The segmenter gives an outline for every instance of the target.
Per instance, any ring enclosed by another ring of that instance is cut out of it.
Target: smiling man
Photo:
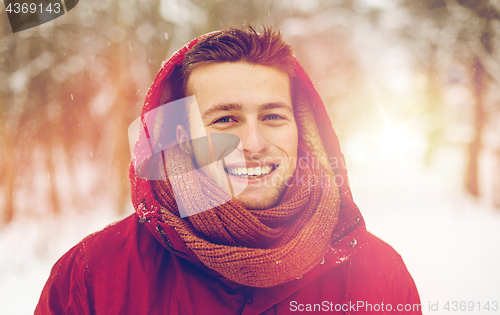
[[[179,124],[177,128],[177,141],[182,144],[185,150],[193,150],[189,145],[189,134],[193,138],[199,138],[206,134],[223,132],[237,135],[241,140],[245,160],[235,162],[227,161],[223,170],[231,176],[230,182],[234,185],[243,185],[247,188],[235,199],[247,209],[266,209],[276,206],[295,170],[297,158],[298,132],[293,110],[289,75],[275,68],[244,62],[224,62],[198,66],[190,74],[187,83],[188,95],[195,95],[199,108],[190,109],[190,123],[188,128]],[[194,154],[195,161],[206,158],[203,153]],[[201,114],[201,120],[196,121],[198,109]],[[215,181],[222,176],[210,176]]]
[[[352,198],[343,156],[323,103],[307,75],[293,56],[291,48],[276,32],[266,28],[261,35],[249,27],[224,30],[205,35],[190,42],[164,63],[148,93],[137,127],[139,134],[134,141],[130,176],[135,214],[88,237],[74,247],[56,263],[45,286],[35,314],[287,314],[297,312],[339,312],[347,314],[421,314],[420,300],[414,283],[401,258],[390,246],[366,231],[364,221]]]

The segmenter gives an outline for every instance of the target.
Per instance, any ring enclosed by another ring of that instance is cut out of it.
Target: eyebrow
[[[241,111],[243,107],[241,104],[237,103],[229,103],[227,104],[219,104],[212,107],[207,110],[203,113],[202,118],[203,119],[212,115],[220,111]],[[274,103],[268,103],[260,106],[259,110],[269,110],[278,108],[282,108],[288,110],[293,114],[293,112],[294,112],[292,107],[284,103],[278,102]]]
[[[239,111],[242,109],[242,105],[240,104],[228,103],[230,104],[219,104],[212,107],[205,111],[202,116],[202,119],[210,116],[214,114],[219,111],[230,111],[232,110]]]
[[[273,109],[282,108],[288,110],[292,113],[293,113],[293,108],[290,106],[284,103],[279,102],[277,103],[269,103],[261,106],[260,110],[269,110]]]

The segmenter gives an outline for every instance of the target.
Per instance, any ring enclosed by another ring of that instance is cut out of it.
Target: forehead
[[[282,103],[291,105],[290,86],[289,74],[272,67],[238,62],[236,63],[228,63],[216,63],[200,66],[194,69],[189,77],[187,84],[188,95],[195,95],[201,112],[208,109],[213,106],[224,104],[230,104],[239,105],[242,110],[255,109],[260,106],[270,103]]]

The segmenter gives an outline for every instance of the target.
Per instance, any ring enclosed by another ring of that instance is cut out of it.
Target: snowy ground
[[[50,270],[59,257],[87,235],[103,228],[110,223],[121,219],[116,215],[104,209],[94,209],[85,213],[78,213],[69,211],[57,217],[17,220],[4,229],[0,230],[0,314],[4,315],[25,314],[33,314],[36,305],[42,289],[49,275]]]
[[[459,148],[449,148],[441,151],[434,166],[430,168],[421,167],[418,157],[404,156],[400,158],[388,159],[384,162],[379,158],[370,161],[351,158],[356,155],[356,145],[344,145],[355,199],[365,218],[368,230],[393,246],[402,256],[419,289],[425,314],[442,314],[465,313],[469,314],[500,313],[483,310],[485,302],[500,302],[500,218],[500,213],[491,207],[489,198],[493,192],[488,188],[489,176],[483,176],[485,195],[481,200],[473,200],[465,196],[461,189],[463,160],[457,157],[463,156]],[[84,213],[67,212],[55,218],[16,220],[12,225],[0,230],[0,314],[32,314],[51,267],[60,256],[85,236],[121,218],[109,212],[104,207]],[[452,312],[452,301],[474,303],[474,311]],[[491,164],[485,154],[482,159],[483,175],[491,174]],[[439,311],[429,311],[429,305],[438,302]],[[450,301],[450,312],[444,309],[446,301]],[[375,156],[367,153],[358,156]],[[478,312],[478,301],[482,309]]]
[[[500,313],[500,236],[500,209],[495,210],[491,204],[493,162],[487,152],[481,156],[481,185],[484,195],[479,201],[466,196],[463,192],[463,166],[464,162],[462,149],[456,147],[441,150],[437,156],[435,165],[428,169],[418,164],[418,156],[412,157],[408,155],[382,163],[376,161],[364,164],[354,159],[350,172],[355,200],[364,216],[368,230],[394,247],[402,256],[415,281],[420,294],[424,314],[442,314],[465,313],[469,314]],[[492,312],[493,301],[498,304],[497,312]],[[458,311],[453,311],[453,301],[457,301]],[[490,312],[484,308],[489,300]],[[463,306],[466,311],[460,311],[460,302]],[[449,310],[444,309],[449,300]]]

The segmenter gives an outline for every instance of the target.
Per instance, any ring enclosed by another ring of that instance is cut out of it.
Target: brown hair
[[[180,71],[182,78],[182,91],[186,96],[187,90],[187,83],[189,76],[196,67],[212,63],[231,62],[243,62],[273,67],[286,73],[292,78],[295,74],[293,62],[293,52],[291,46],[282,39],[280,31],[274,32],[271,27],[263,26],[263,34],[258,34],[253,27],[247,26],[244,28],[230,28],[213,33],[201,39],[186,55],[182,64]]]

